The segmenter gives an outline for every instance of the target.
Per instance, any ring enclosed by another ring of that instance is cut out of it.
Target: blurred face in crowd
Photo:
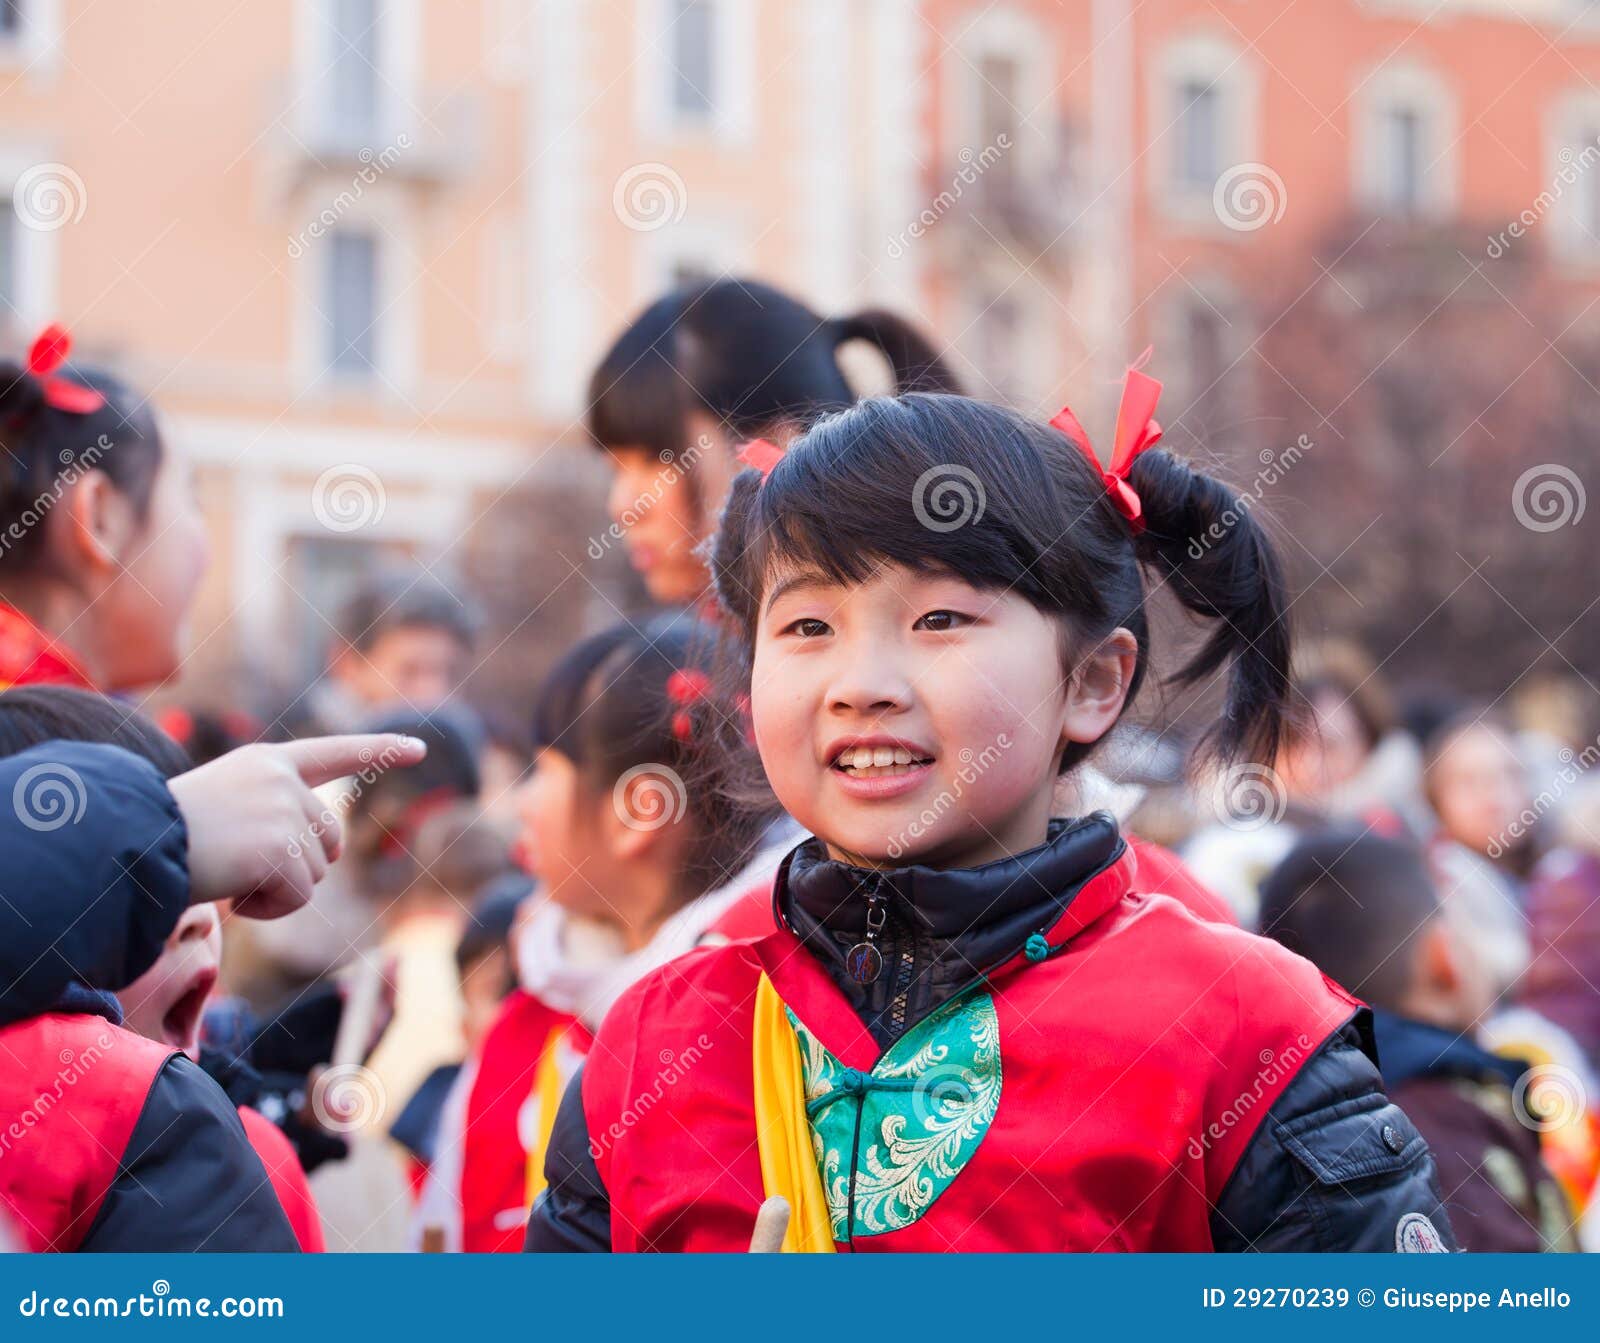
[[[612,522],[622,533],[631,565],[639,572],[653,599],[666,606],[694,604],[705,592],[710,578],[705,562],[695,551],[713,528],[739,464],[734,458],[738,449],[712,416],[692,412],[687,419],[684,449],[675,460],[664,462],[656,453],[641,445],[617,447],[607,454],[616,470],[607,502]]]
[[[1484,853],[1496,839],[1503,845],[1510,827],[1530,802],[1526,773],[1514,749],[1496,726],[1486,723],[1467,726],[1454,733],[1440,748],[1428,772],[1427,787],[1435,812],[1448,835],[1475,852]]]
[[[201,1016],[215,987],[220,969],[222,940],[219,912],[214,902],[195,905],[185,911],[152,968],[116,995],[123,1006],[127,1028],[141,1035],[180,1050],[192,1058],[199,1058]]]
[[[1321,798],[1354,778],[1370,754],[1370,745],[1357,715],[1348,700],[1332,692],[1322,692],[1311,700],[1311,720],[1306,729],[1294,736],[1282,752],[1277,769],[1291,795],[1308,799]]]
[[[461,991],[464,1008],[463,1032],[469,1055],[473,1054],[498,1016],[511,975],[510,951],[505,947],[496,947],[468,965],[461,977]]]
[[[400,625],[383,630],[365,651],[347,647],[336,659],[331,670],[334,678],[362,703],[373,708],[401,702],[422,712],[436,707],[453,694],[466,674],[469,650],[452,630],[437,625]]]
[[[55,536],[55,566],[87,600],[87,613],[62,635],[68,647],[83,650],[99,688],[108,692],[158,684],[175,675],[186,647],[189,612],[209,560],[206,535],[187,467],[163,451],[142,517],[132,497],[121,492],[102,471],[89,471],[74,485]]]
[[[977,590],[955,576],[887,566],[864,584],[840,585],[799,571],[773,574],[758,621],[752,683],[752,707],[759,754],[780,804],[803,826],[822,838],[835,857],[866,865],[971,866],[1043,843],[1062,749],[1070,742],[1098,740],[1119,714],[1137,651],[1128,631],[1116,630],[1068,676],[1063,675],[1060,625],[1018,595]]]

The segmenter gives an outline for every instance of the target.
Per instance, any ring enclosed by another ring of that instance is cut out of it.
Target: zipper
[[[897,1041],[905,1031],[910,987],[914,979],[915,961],[915,937],[906,935],[904,924],[897,919],[896,937],[897,965],[893,996],[889,1008],[889,1023],[892,1036]]]

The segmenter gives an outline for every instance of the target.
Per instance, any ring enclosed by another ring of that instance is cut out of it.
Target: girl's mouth
[[[871,747],[845,747],[835,758],[832,765],[834,770],[854,779],[873,779],[895,777],[919,772],[932,764],[932,758],[920,755],[902,747],[875,746]]]
[[[198,971],[183,992],[173,1001],[162,1018],[162,1039],[170,1046],[189,1052],[197,1048],[201,1017],[217,980],[217,970],[212,966]]]

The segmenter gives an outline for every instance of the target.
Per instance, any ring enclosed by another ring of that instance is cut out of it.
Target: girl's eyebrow
[[[793,591],[814,588],[830,587],[835,585],[823,575],[814,571],[806,571],[793,574],[777,583],[769,593],[764,604],[765,610],[770,610],[780,598]]]

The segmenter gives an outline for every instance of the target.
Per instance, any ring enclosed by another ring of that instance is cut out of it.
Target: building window
[[[1355,168],[1360,195],[1370,210],[1403,217],[1447,214],[1453,206],[1455,191],[1453,152],[1454,130],[1453,100],[1440,80],[1423,69],[1402,66],[1383,69],[1360,88],[1356,100]]]
[[[1185,190],[1210,191],[1226,165],[1222,163],[1222,96],[1216,84],[1196,79],[1182,81],[1177,93],[1178,117],[1174,130],[1176,147],[1176,178]]]
[[[380,19],[377,0],[330,0],[329,10],[327,106],[330,131],[343,143],[362,145],[377,137],[381,96],[380,65]]]
[[[701,125],[713,121],[717,104],[716,72],[717,16],[713,0],[675,0],[670,14],[671,104],[674,117],[681,123]]]
[[[370,378],[376,375],[376,328],[378,320],[379,245],[374,235],[342,230],[330,236],[327,254],[327,290],[325,295],[329,342],[326,361],[330,371],[342,377]]]

